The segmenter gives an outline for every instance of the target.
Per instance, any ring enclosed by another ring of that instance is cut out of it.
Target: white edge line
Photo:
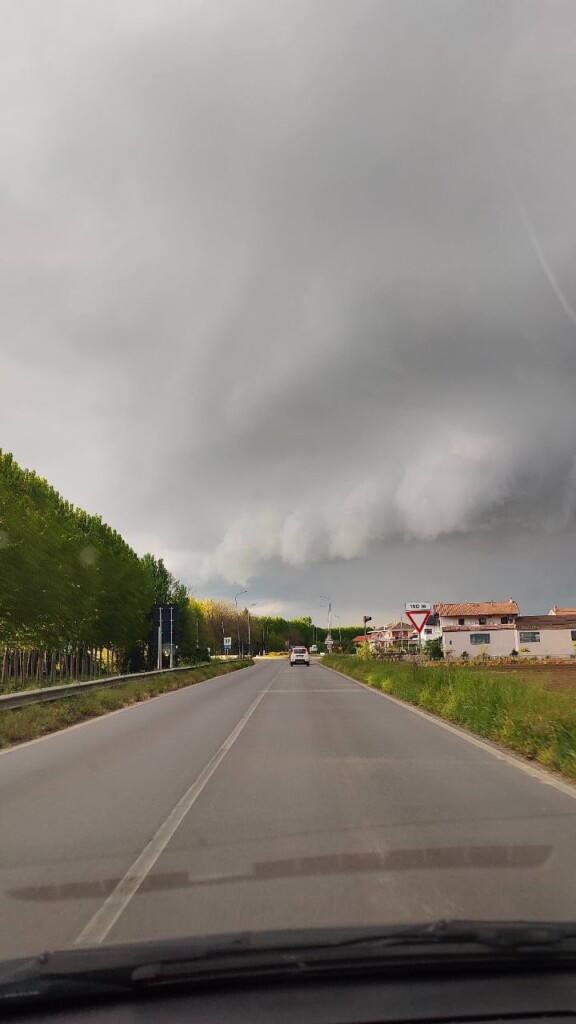
[[[102,943],[143,883],[178,828],[257,708],[277,677],[277,673],[265,689],[261,691],[232,731],[172,810],[112,892],[76,938],[74,946],[92,946]]]
[[[497,759],[506,763],[545,784],[553,787],[571,798],[576,800],[576,785],[560,779],[545,769],[528,763],[522,759],[520,755],[515,755],[496,745],[480,738],[471,733],[463,727],[459,727],[440,718],[422,709],[371,686],[328,666],[323,665],[327,670],[339,675],[353,683],[363,687],[370,692],[394,703],[400,707],[421,717],[433,724],[457,736],[471,744],[487,752]]]
[[[173,696],[190,688],[200,686],[228,676],[234,676],[236,672],[226,672],[176,689],[162,694],[157,695],[93,717],[81,722],[61,728],[30,740],[19,743],[0,749],[0,756],[14,753],[45,741],[61,737],[81,728],[94,725],[124,712],[133,711],[140,709],[151,703]],[[248,670],[258,666],[247,666]],[[16,709],[4,709],[7,711]],[[53,702],[43,702],[48,704]]]

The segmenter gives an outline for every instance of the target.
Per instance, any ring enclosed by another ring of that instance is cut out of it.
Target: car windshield
[[[289,929],[381,927],[442,921],[576,921],[576,777],[576,484],[575,5],[572,0],[188,0],[6,0],[0,42],[1,111],[0,686],[0,962],[52,950]]]

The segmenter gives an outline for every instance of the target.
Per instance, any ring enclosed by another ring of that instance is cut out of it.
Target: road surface
[[[0,754],[0,958],[81,944],[282,927],[402,923],[440,918],[576,919],[576,799],[407,708],[318,665],[291,669],[284,661],[265,660],[253,667],[170,694]]]

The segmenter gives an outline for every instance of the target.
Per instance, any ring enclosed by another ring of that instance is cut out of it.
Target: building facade
[[[516,622],[515,632],[516,636],[516,648],[520,655],[526,655],[539,657],[568,658],[576,656],[576,613],[569,615],[560,615],[559,610],[550,615],[519,616]]]
[[[434,611],[438,616],[442,637],[443,650],[445,655],[476,657],[480,655],[499,656],[510,655],[515,648],[515,624],[520,610],[514,599],[502,602],[479,602],[448,604],[442,603],[434,606]]]

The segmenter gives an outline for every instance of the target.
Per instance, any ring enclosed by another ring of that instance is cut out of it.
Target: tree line
[[[96,674],[96,669],[114,671],[144,667],[151,657],[151,610],[154,603],[174,601],[180,605],[186,634],[188,590],[172,577],[162,561],[149,554],[139,557],[123,538],[99,517],[75,507],[35,472],[21,468],[9,453],[0,452],[0,670],[3,677],[73,677]]]
[[[149,554],[140,557],[113,528],[63,498],[44,478],[18,465],[11,455],[0,450],[0,676],[2,680],[35,678],[39,681],[90,676],[110,671],[134,671],[153,666],[155,656],[152,629],[152,609],[155,604],[177,603],[180,611],[179,659],[186,661],[200,660],[209,654],[222,654],[224,637],[232,637],[233,652],[283,651],[292,643],[323,644],[327,630],[314,626],[310,618],[289,619],[251,615],[249,607],[237,611],[234,603],[224,600],[198,600],[170,573],[162,561]],[[357,633],[358,627],[340,631]]]

